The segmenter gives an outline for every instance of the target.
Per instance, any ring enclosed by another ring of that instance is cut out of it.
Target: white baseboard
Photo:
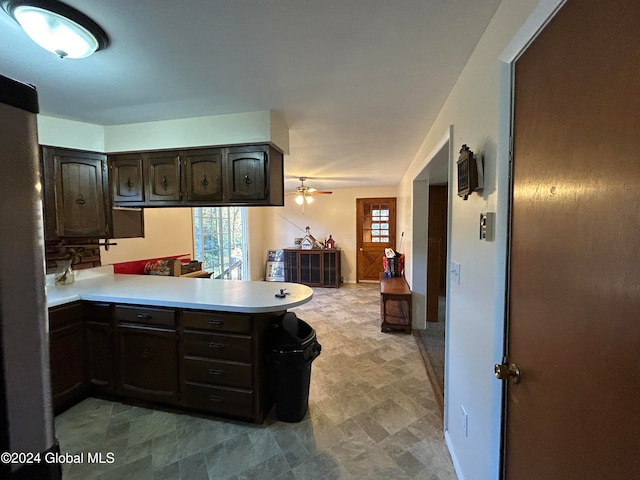
[[[461,471],[459,463],[456,456],[447,430],[445,430],[444,435],[445,439],[452,461],[455,472],[458,480],[464,480],[464,476]]]

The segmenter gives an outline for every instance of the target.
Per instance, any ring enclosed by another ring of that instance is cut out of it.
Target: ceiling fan
[[[313,195],[330,195],[334,192],[329,192],[325,190],[319,190],[315,188],[306,186],[304,183],[307,179],[307,177],[300,177],[300,185],[292,192],[288,192],[287,195],[294,195],[297,197],[295,199],[296,203],[304,208],[304,204],[313,202]]]
[[[307,177],[299,177],[301,184],[295,191],[288,193],[291,194],[296,194],[295,201],[298,205],[303,206],[305,203],[310,204],[313,200],[312,196],[320,194],[332,194],[332,191],[321,191],[311,187],[306,186],[304,183],[307,179]]]

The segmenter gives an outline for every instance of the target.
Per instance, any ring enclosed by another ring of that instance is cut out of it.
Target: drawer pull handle
[[[208,346],[209,348],[218,349],[223,348],[224,346],[224,344],[220,343],[209,343]]]
[[[225,399],[223,397],[215,395],[211,395],[210,398],[211,401],[216,402],[221,402]]]
[[[215,319],[210,319],[212,320],[208,320],[208,324],[214,326],[220,326],[224,325],[224,321],[223,320]]]
[[[212,375],[223,375],[224,373],[224,371],[223,370],[213,369],[209,369],[209,374]]]
[[[152,318],[152,316],[148,314],[140,313],[139,312],[136,316],[136,318],[141,319],[146,319],[148,320]]]

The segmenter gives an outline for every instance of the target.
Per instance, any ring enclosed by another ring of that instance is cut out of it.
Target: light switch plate
[[[460,267],[461,267],[459,263],[454,261],[451,261],[451,266],[450,270],[451,274],[451,279],[453,283],[460,284]]]
[[[479,236],[480,240],[492,241],[494,240],[495,222],[495,212],[489,212],[480,214],[479,229]]]

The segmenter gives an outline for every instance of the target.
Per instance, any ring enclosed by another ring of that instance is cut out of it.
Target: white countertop
[[[306,303],[312,299],[313,291],[310,287],[296,283],[255,281],[221,280],[193,278],[115,274],[102,271],[95,275],[81,271],[76,272],[77,280],[69,285],[56,286],[49,283],[46,288],[47,308],[80,300],[208,310],[248,313],[257,313],[281,311]],[[286,297],[282,299],[274,297],[281,289],[285,289]]]

